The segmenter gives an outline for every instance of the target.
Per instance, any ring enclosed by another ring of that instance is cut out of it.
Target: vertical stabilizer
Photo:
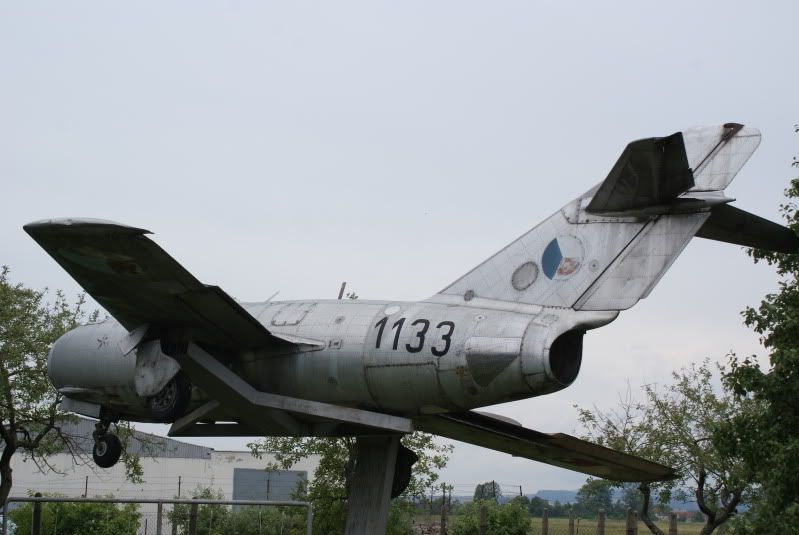
[[[724,190],[760,143],[760,132],[736,123],[691,129],[665,137],[637,140],[628,145],[604,181],[551,216],[440,292],[448,301],[457,300],[463,303],[485,299],[554,307],[569,307],[579,310],[624,310],[647,296],[694,235],[701,230],[715,208],[719,210],[731,200],[722,195]],[[705,236],[729,235],[729,224],[722,231],[719,217],[714,216],[712,228],[706,227]]]

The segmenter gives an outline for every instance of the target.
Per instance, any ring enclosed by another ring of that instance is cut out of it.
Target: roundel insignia
[[[545,276],[552,280],[560,280],[565,279],[577,272],[582,264],[584,252],[582,244],[577,238],[570,236],[561,236],[551,241],[546,247],[542,256],[541,266]]]

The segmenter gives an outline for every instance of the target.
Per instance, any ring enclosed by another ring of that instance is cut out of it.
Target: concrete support
[[[401,436],[359,436],[356,440],[356,459],[350,487],[349,504],[345,535],[381,535],[385,532],[395,466]]]

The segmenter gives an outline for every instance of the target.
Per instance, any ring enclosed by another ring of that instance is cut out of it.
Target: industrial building
[[[144,483],[132,483],[126,478],[125,467],[121,461],[111,469],[99,469],[91,459],[92,435],[95,421],[79,417],[75,422],[62,425],[62,432],[73,439],[75,451],[56,454],[47,458],[48,467],[39,465],[19,454],[12,460],[13,478],[12,496],[22,496],[37,492],[78,498],[83,497],[111,496],[121,498],[191,498],[205,487],[221,493],[224,499],[273,500],[290,500],[299,483],[307,480],[318,464],[318,458],[313,457],[300,462],[290,470],[268,471],[264,468],[275,458],[267,455],[258,460],[248,451],[224,451],[136,431],[128,444],[128,451],[141,457]],[[156,505],[142,505],[140,509],[144,517],[153,517]]]

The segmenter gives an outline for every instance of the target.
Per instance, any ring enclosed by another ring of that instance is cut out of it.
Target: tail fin
[[[799,249],[799,238],[790,230],[727,205],[731,200],[722,193],[760,143],[760,133],[755,129],[729,122],[721,126],[692,129],[665,137],[634,141],[627,146],[606,179],[443,290],[440,295],[467,301],[477,298],[586,310],[624,310],[647,296],[694,235],[745,245],[793,252]]]

